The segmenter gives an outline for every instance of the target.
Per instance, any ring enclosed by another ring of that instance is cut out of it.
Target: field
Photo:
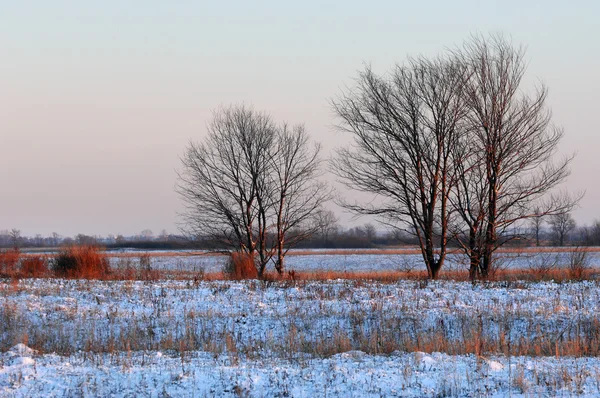
[[[135,280],[31,279],[0,279],[0,396],[416,396],[563,396],[600,394],[600,284],[595,275],[597,253],[589,253],[587,280],[544,281],[504,280],[473,283],[452,279],[430,282],[417,278],[362,279],[351,275],[384,272],[398,276],[420,272],[416,254],[347,252],[342,254],[297,253],[289,257],[287,267],[312,278],[259,281],[229,281],[217,277],[226,258],[202,254],[179,253],[151,256],[149,267],[166,275],[191,275],[187,278]],[[546,253],[505,253],[504,270],[540,271]],[[113,269],[148,266],[147,259],[137,253],[121,253],[110,258]],[[557,269],[567,266],[569,253],[550,253]],[[448,268],[460,273],[461,258],[455,257]],[[351,276],[327,281],[328,274]]]
[[[421,256],[415,248],[387,250],[370,249],[348,250],[303,250],[291,251],[286,258],[286,269],[294,271],[299,278],[320,280],[341,278],[346,279],[369,279],[390,280],[424,278],[426,275]],[[530,279],[557,280],[568,279],[569,275],[565,272],[578,255],[584,256],[584,273],[592,273],[600,268],[600,253],[596,247],[576,249],[570,248],[532,248],[505,250],[498,253],[495,272],[499,279]],[[208,252],[146,252],[127,251],[110,253],[110,260],[114,270],[140,269],[140,260],[146,260],[151,269],[173,278],[187,278],[222,279],[221,271],[227,260],[226,256]],[[468,262],[464,255],[457,252],[449,253],[441,274],[442,278],[456,280],[466,280],[468,276]],[[270,271],[275,272],[271,266]]]

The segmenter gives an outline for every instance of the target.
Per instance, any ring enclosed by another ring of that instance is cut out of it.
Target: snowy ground
[[[164,281],[159,282],[47,280],[0,281],[0,396],[420,396],[506,396],[509,392],[516,396],[600,394],[600,282],[563,283],[483,283],[403,281],[387,284],[360,281],[290,282]]]
[[[595,358],[512,358],[509,365],[507,358],[487,358],[471,356],[450,356],[445,354],[397,353],[387,356],[366,355],[358,351],[334,355],[328,358],[308,359],[301,361],[279,360],[242,360],[232,364],[229,357],[222,355],[216,358],[206,352],[195,352],[182,362],[180,358],[156,353],[140,353],[108,355],[75,355],[64,357],[52,354],[41,356],[23,351],[22,347],[15,347],[0,357],[5,364],[0,371],[0,393],[4,396],[37,396],[52,397],[75,396],[151,397],[170,396],[201,397],[205,396],[308,397],[330,396],[353,397],[374,397],[411,396],[415,397],[470,396],[505,397],[510,391],[513,396],[597,396],[600,382],[600,361]]]
[[[344,250],[342,254],[315,254],[290,255],[286,256],[286,266],[287,270],[304,271],[337,271],[341,272],[402,271],[409,271],[424,270],[423,260],[420,254],[345,254],[349,251]],[[221,271],[228,257],[202,254],[194,255],[186,254],[171,256],[151,256],[151,265],[153,269],[164,270],[217,272]],[[557,253],[506,253],[497,255],[497,264],[503,269],[526,269],[537,266],[541,262],[552,263],[559,267],[565,267],[569,262],[570,252],[559,252]],[[444,270],[468,270],[468,262],[464,255],[458,254],[449,254],[444,265]],[[113,257],[111,259],[111,264],[116,267],[122,267],[128,264],[135,266],[139,263],[139,259],[135,257]],[[588,252],[587,257],[588,265],[595,268],[600,268],[600,252]],[[127,252],[132,255],[136,252]]]

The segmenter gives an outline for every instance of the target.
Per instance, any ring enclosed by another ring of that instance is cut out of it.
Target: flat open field
[[[472,283],[451,277],[464,274],[464,259],[453,253],[446,266],[447,279],[434,282],[423,281],[420,256],[407,250],[394,252],[350,251],[298,251],[287,257],[287,268],[306,277],[296,279],[235,281],[223,280],[221,271],[228,257],[199,252],[109,252],[112,269],[123,271],[145,267],[157,273],[146,280],[0,279],[0,396],[17,397],[40,396],[297,396],[417,396],[598,396],[600,392],[600,282],[597,277],[599,254],[594,249],[586,252],[586,281],[538,282],[510,279]],[[569,266],[572,249],[552,252],[503,252],[500,263],[507,275],[523,270],[536,275]]]
[[[600,394],[600,283],[593,281],[562,283],[490,282],[486,283],[405,281],[386,283],[342,280],[330,281],[271,282],[251,281],[101,281],[46,279],[25,279],[0,283],[0,396],[247,396],[506,396],[509,392],[516,396]]]
[[[389,250],[343,250],[331,250],[291,251],[286,258],[286,270],[295,272],[310,279],[322,279],[376,277],[396,279],[409,277],[423,277],[426,273],[420,253],[416,253],[415,249]],[[170,252],[157,252],[128,251],[124,252],[109,252],[112,267],[116,269],[139,268],[140,256],[147,255],[151,270],[168,271],[183,277],[193,277],[200,275],[219,279],[219,274],[228,260],[227,256],[208,252],[192,252],[188,251]],[[513,279],[520,277],[523,271],[530,273],[547,272],[561,270],[569,267],[574,250],[585,254],[585,267],[591,272],[600,272],[600,253],[596,247],[582,249],[564,248],[524,249],[500,252],[497,256],[498,271]],[[468,261],[463,254],[456,252],[448,254],[441,274],[442,278],[459,279],[467,279]],[[274,274],[274,269],[271,264],[267,270]]]

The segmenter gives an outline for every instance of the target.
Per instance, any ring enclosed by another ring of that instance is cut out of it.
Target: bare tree
[[[315,220],[314,218],[315,227],[317,230],[318,235],[322,238],[324,245],[327,245],[332,234],[336,233],[339,229],[339,219],[332,210],[321,209],[315,213]]]
[[[486,232],[476,248],[481,257],[479,269],[482,276],[486,277],[492,265],[494,251],[504,242],[516,236],[511,232],[515,223],[534,217],[559,213],[572,207],[575,201],[549,199],[542,201],[543,197],[568,177],[571,157],[554,162],[553,158],[563,134],[562,130],[551,125],[551,115],[546,105],[547,89],[542,84],[531,96],[522,92],[521,84],[525,69],[525,50],[521,47],[514,47],[501,36],[492,36],[488,38],[474,37],[455,53],[468,70],[468,78],[461,91],[468,110],[467,119],[468,140],[473,149],[471,153],[480,154],[480,159],[474,161],[477,167],[465,169],[465,173],[474,172],[478,178],[483,175],[484,183],[474,185],[470,195],[478,199],[473,204],[477,217],[484,215],[483,227]],[[539,211],[534,211],[535,206],[539,206]],[[477,179],[467,176],[472,181]]]
[[[594,220],[591,225],[587,226],[583,226],[579,229],[581,229],[581,239],[585,245],[589,245],[596,246],[600,244],[600,220]]]
[[[565,240],[573,229],[575,229],[576,225],[575,221],[572,216],[570,212],[561,212],[549,216],[548,222],[554,235],[555,241],[559,246],[564,246]]]
[[[21,244],[22,240],[21,231],[18,229],[14,228],[10,230],[9,234],[11,242],[13,246],[14,250],[18,250]]]
[[[283,273],[285,256],[290,248],[316,233],[319,227],[313,220],[322,204],[331,199],[331,190],[317,179],[321,174],[320,168],[321,162],[319,155],[321,148],[319,144],[311,146],[309,137],[303,126],[299,125],[289,128],[285,123],[279,130],[277,136],[276,152],[271,156],[272,168],[272,173],[275,178],[273,186],[273,194],[276,225],[277,254],[275,263],[275,267],[279,274]],[[293,234],[288,233],[293,230]]]
[[[53,232],[52,235],[52,245],[54,246],[58,246],[62,239],[61,235],[56,232]]]
[[[313,178],[318,177],[319,147],[311,148],[306,134],[301,126],[289,130],[286,125],[277,126],[268,115],[243,106],[219,109],[215,114],[212,122],[208,127],[208,135],[203,143],[190,143],[182,159],[183,168],[179,174],[177,189],[185,204],[182,229],[188,235],[215,239],[235,250],[247,253],[255,258],[258,274],[262,277],[267,264],[277,255],[278,272],[283,270],[283,261],[287,247],[301,238],[295,236],[290,243],[285,241],[286,234],[306,221],[326,197]]]
[[[367,223],[363,225],[363,230],[364,228],[366,238],[368,239],[371,244],[375,238],[377,235],[377,231],[375,226],[371,223]]]
[[[147,240],[151,240],[153,237],[154,236],[152,230],[148,229],[145,229],[141,231],[140,236],[142,239]]]
[[[221,109],[214,113],[213,121],[208,125],[208,135],[203,143],[190,143],[182,159],[183,168],[179,175],[177,190],[185,202],[183,232],[191,236],[196,237],[206,236],[219,241],[235,250],[247,253],[254,257],[258,251],[259,259],[258,270],[264,269],[272,253],[266,249],[266,208],[268,200],[265,196],[268,183],[264,180],[269,161],[268,154],[275,141],[276,127],[269,116],[242,106]]]
[[[382,224],[410,232],[417,237],[429,276],[435,280],[443,264],[446,254],[449,215],[448,202],[449,193],[453,183],[453,164],[451,154],[461,131],[459,125],[463,111],[460,90],[464,78],[462,65],[451,59],[438,58],[432,61],[421,58],[409,60],[406,66],[397,66],[389,77],[378,76],[368,67],[359,75],[356,88],[348,91],[333,103],[334,111],[341,121],[340,128],[354,136],[354,148],[340,150],[332,163],[333,170],[348,187],[377,195],[375,200],[367,204],[343,202],[343,206],[359,214],[375,215]]]
[[[540,234],[542,226],[544,221],[544,217],[541,213],[540,207],[535,207],[534,210],[533,215],[529,221],[530,226],[532,231],[535,238],[536,246],[539,247],[540,245]]]
[[[468,136],[470,135],[463,132],[458,143],[452,150],[452,154],[456,175],[455,187],[448,198],[455,216],[450,225],[450,233],[467,256],[470,264],[469,271],[470,279],[474,280],[480,270],[481,259],[485,242],[485,228],[487,216],[487,184],[485,160],[481,157],[479,149]]]

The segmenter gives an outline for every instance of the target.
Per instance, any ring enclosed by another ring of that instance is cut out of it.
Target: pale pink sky
[[[597,123],[600,59],[599,3],[592,1],[571,2],[463,1],[420,4],[397,2],[308,1],[287,5],[282,2],[94,2],[40,1],[3,3],[0,22],[0,229],[20,228],[24,234],[136,234],[147,227],[157,233],[164,228],[174,233],[181,202],[173,190],[180,156],[189,139],[201,140],[212,110],[222,104],[245,102],[272,113],[275,119],[306,124],[308,131],[324,145],[325,155],[349,138],[332,130],[333,117],[328,100],[349,84],[365,61],[381,72],[404,60],[407,54],[433,54],[459,44],[472,33],[503,32],[529,48],[529,83],[540,77],[549,87],[554,120],[566,129],[562,153],[578,152],[567,188],[588,191],[575,215],[580,223],[600,218],[600,188],[596,183],[600,170]]]

